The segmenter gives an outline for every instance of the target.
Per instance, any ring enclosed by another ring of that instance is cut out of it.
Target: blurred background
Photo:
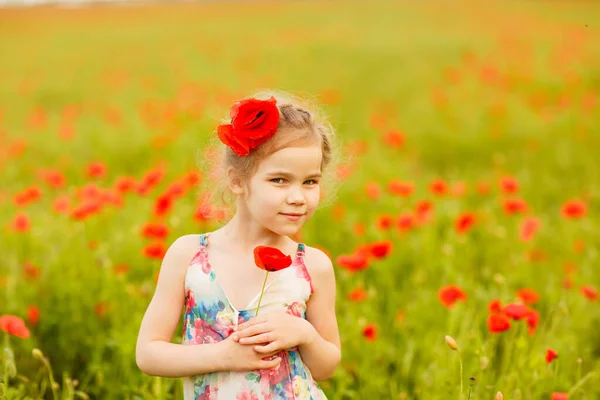
[[[0,12],[0,327],[3,338],[0,393],[7,398],[183,399],[181,379],[147,377],[136,367],[135,346],[141,319],[150,301],[164,252],[181,235],[212,231],[226,222],[231,210],[208,202],[210,186],[202,166],[205,148],[232,103],[262,88],[281,89],[316,101],[336,128],[342,162],[334,168],[340,187],[294,239],[325,250],[334,262],[343,359],[333,378],[320,384],[330,399],[431,399],[444,398],[515,399],[600,399],[598,271],[600,82],[600,3],[593,1],[335,1],[85,2],[2,1]],[[458,352],[446,344],[446,334],[457,342]],[[172,341],[181,343],[182,323]]]

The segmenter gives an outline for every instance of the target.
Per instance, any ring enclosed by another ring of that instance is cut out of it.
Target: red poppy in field
[[[28,321],[31,326],[34,326],[38,324],[40,315],[39,308],[34,305],[29,305],[27,309],[27,315]]]
[[[46,184],[52,188],[56,189],[64,187],[66,180],[64,175],[61,171],[55,170],[43,170],[39,172],[40,179],[46,182]]]
[[[377,338],[377,328],[374,324],[370,323],[363,328],[363,336],[369,341],[375,341]]]
[[[366,269],[369,265],[369,261],[367,256],[362,252],[357,251],[353,254],[349,255],[342,255],[338,256],[335,263],[346,269],[350,272],[355,272]]]
[[[388,131],[382,136],[383,140],[386,145],[392,148],[400,148],[404,146],[405,141],[405,137],[403,133],[399,131],[395,130],[390,130],[392,131]]]
[[[526,317],[526,321],[529,329],[528,328],[528,333],[529,335],[533,335],[538,325],[539,321],[540,315],[538,311],[533,309],[530,309]]]
[[[387,188],[391,194],[396,195],[403,197],[408,197],[413,193],[414,189],[414,182],[404,182],[396,179],[389,181]]]
[[[130,267],[126,264],[118,264],[113,267],[113,273],[118,276],[121,275],[125,275],[128,271],[129,273]]]
[[[440,179],[435,179],[430,183],[429,188],[432,194],[439,196],[441,196],[447,194],[448,190],[448,184],[444,181]]]
[[[393,244],[391,240],[385,240],[383,241],[374,242],[368,245],[368,251],[370,255],[378,259],[383,259],[389,255],[393,248]]]
[[[60,214],[66,214],[69,212],[70,208],[70,202],[71,204],[70,197],[62,195],[64,196],[59,196],[53,201],[52,205],[52,209],[55,213]]]
[[[132,192],[136,190],[138,185],[137,181],[135,178],[127,176],[122,176],[117,178],[115,182],[114,187],[118,192],[123,193]]]
[[[508,330],[511,326],[509,318],[505,315],[501,313],[493,313],[488,316],[487,321],[488,330],[492,333],[499,333]]]
[[[449,285],[441,288],[438,292],[438,298],[445,307],[450,308],[458,301],[464,301],[467,299],[467,295],[461,288],[456,285]]]
[[[597,301],[598,299],[598,292],[593,286],[589,285],[585,285],[581,287],[581,292],[585,297],[591,301]]]
[[[367,196],[368,197],[373,200],[376,200],[380,198],[381,194],[381,190],[379,184],[375,182],[370,182],[365,185],[365,192]]]
[[[568,400],[568,393],[560,392],[553,392],[551,395],[551,400]]]
[[[21,213],[17,213],[15,217],[12,222],[11,227],[13,231],[23,233],[29,231],[31,227],[30,218],[25,214]]]
[[[535,234],[539,229],[541,225],[540,219],[536,217],[532,216],[526,216],[521,223],[520,232],[520,241],[527,242],[532,240]]]
[[[163,181],[165,174],[165,170],[164,164],[160,164],[147,171],[146,173],[141,179],[139,185],[140,187],[144,187],[150,189],[155,187]]]
[[[568,201],[564,203],[561,210],[561,214],[564,218],[569,219],[576,219],[581,218],[587,214],[587,205],[582,201],[578,199],[574,199]]]
[[[412,213],[410,212],[405,212],[400,215],[397,219],[396,224],[397,228],[402,232],[405,232],[409,230],[414,226],[415,222],[414,223],[415,219]]]
[[[518,181],[513,177],[511,176],[504,176],[500,181],[500,188],[504,193],[511,194],[517,193],[519,190],[519,185]]]
[[[525,318],[529,312],[529,308],[524,304],[516,303],[512,303],[507,305],[503,308],[503,312],[509,317],[518,320]]]
[[[162,260],[163,259],[167,249],[163,242],[156,242],[146,245],[143,249],[143,255],[149,258],[154,259]]]
[[[20,317],[13,315],[4,315],[0,317],[0,330],[17,337],[27,339],[30,335],[30,333],[24,322]]]
[[[476,219],[474,213],[470,212],[465,212],[459,215],[455,221],[455,231],[460,234],[468,232],[474,224]]]
[[[533,289],[529,288],[522,288],[517,291],[517,296],[526,304],[534,304],[539,300],[539,296],[537,292]]]
[[[549,363],[553,360],[558,357],[558,354],[553,350],[549,348],[546,350],[546,354],[545,359],[546,363]]]
[[[428,221],[433,213],[433,203],[427,200],[423,200],[416,204],[415,209],[415,213],[417,221],[422,224]]]
[[[169,231],[167,226],[163,223],[147,223],[142,226],[141,235],[146,238],[166,239]]]
[[[348,295],[348,299],[352,301],[357,302],[365,300],[367,297],[367,293],[364,289],[360,288],[354,288]]]
[[[343,181],[347,179],[352,175],[353,171],[351,166],[342,164],[343,165],[339,165],[336,169],[336,177],[341,180]]]
[[[25,206],[29,204],[33,203],[41,198],[42,192],[38,186],[31,186],[16,194],[13,199],[14,204],[19,207],[21,206]]]
[[[161,195],[155,200],[154,211],[154,217],[163,217],[171,211],[173,204],[173,197],[168,195]]]
[[[489,312],[501,312],[502,310],[502,305],[499,299],[494,299],[488,304],[488,308],[487,306]]]
[[[169,185],[166,189],[164,193],[166,195],[174,198],[181,197],[186,193],[187,189],[186,185],[182,182],[175,181],[170,184]]]
[[[505,214],[509,215],[520,214],[526,212],[528,208],[527,204],[524,200],[516,198],[509,198],[504,200],[503,206]]]
[[[389,215],[385,214],[387,215],[380,215],[377,219],[377,225],[378,229],[383,230],[388,230],[391,226],[394,220],[393,216]]]
[[[93,179],[97,178],[101,178],[106,176],[107,170],[105,163],[99,162],[92,162],[87,165],[86,170],[86,176]]]
[[[346,215],[346,206],[342,203],[338,203],[332,206],[332,219],[338,222],[339,222],[343,221]]]
[[[284,254],[277,248],[266,246],[256,246],[253,252],[256,266],[266,271],[271,272],[279,271],[288,267],[292,264],[292,260],[290,256]]]

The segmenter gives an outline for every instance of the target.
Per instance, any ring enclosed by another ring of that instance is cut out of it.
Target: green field
[[[320,383],[329,399],[493,399],[500,390],[506,399],[571,399],[600,399],[600,263],[600,3],[591,1],[467,2],[405,1],[306,1],[236,2],[220,2],[66,8],[46,7],[0,9],[0,314],[22,317],[30,334],[26,339],[0,331],[4,338],[0,375],[5,398],[182,399],[182,380],[146,376],[136,367],[135,348],[140,321],[152,296],[163,253],[181,235],[216,230],[227,211],[214,204],[210,217],[204,194],[210,191],[203,151],[214,140],[216,127],[234,102],[262,88],[276,88],[315,100],[336,129],[341,158],[335,171],[341,182],[295,239],[329,252],[336,270],[338,319],[344,355],[333,379]],[[390,240],[391,254],[352,272],[342,260],[363,245]],[[508,314],[511,327],[503,332],[491,332],[488,320]],[[443,304],[443,289],[454,284],[460,289],[458,302]],[[168,228],[164,235],[143,233],[150,222]],[[443,340],[447,334],[457,341],[460,353],[452,350]],[[157,216],[157,205],[167,197],[172,205]],[[508,304],[525,312],[519,321]],[[181,342],[181,323],[172,341]],[[559,356],[546,362],[548,348]],[[174,184],[184,192],[173,196]],[[38,348],[47,359],[31,353]]]

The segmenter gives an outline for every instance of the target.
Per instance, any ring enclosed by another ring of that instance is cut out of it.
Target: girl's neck
[[[255,222],[251,222],[241,221],[237,213],[228,223],[211,234],[211,238],[216,239],[220,242],[227,244],[227,248],[235,252],[239,252],[243,254],[252,253],[255,247],[260,245],[274,247],[283,251],[289,246],[290,240],[288,237],[275,233],[259,225]]]

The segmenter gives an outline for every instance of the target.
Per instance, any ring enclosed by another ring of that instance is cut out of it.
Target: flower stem
[[[260,295],[258,304],[256,312],[256,316],[258,316],[258,312],[259,312],[260,305],[264,291],[267,280],[268,275],[268,271],[267,270],[265,277],[265,278],[261,292],[261,295]]]
[[[3,373],[4,393],[8,393],[8,363],[7,356],[9,344],[9,340],[8,333],[5,332],[4,335],[3,361],[4,370]]]
[[[463,396],[463,370],[462,359],[461,354],[459,350],[457,350],[459,356],[460,370],[460,381],[461,393],[460,397],[462,400]]]

